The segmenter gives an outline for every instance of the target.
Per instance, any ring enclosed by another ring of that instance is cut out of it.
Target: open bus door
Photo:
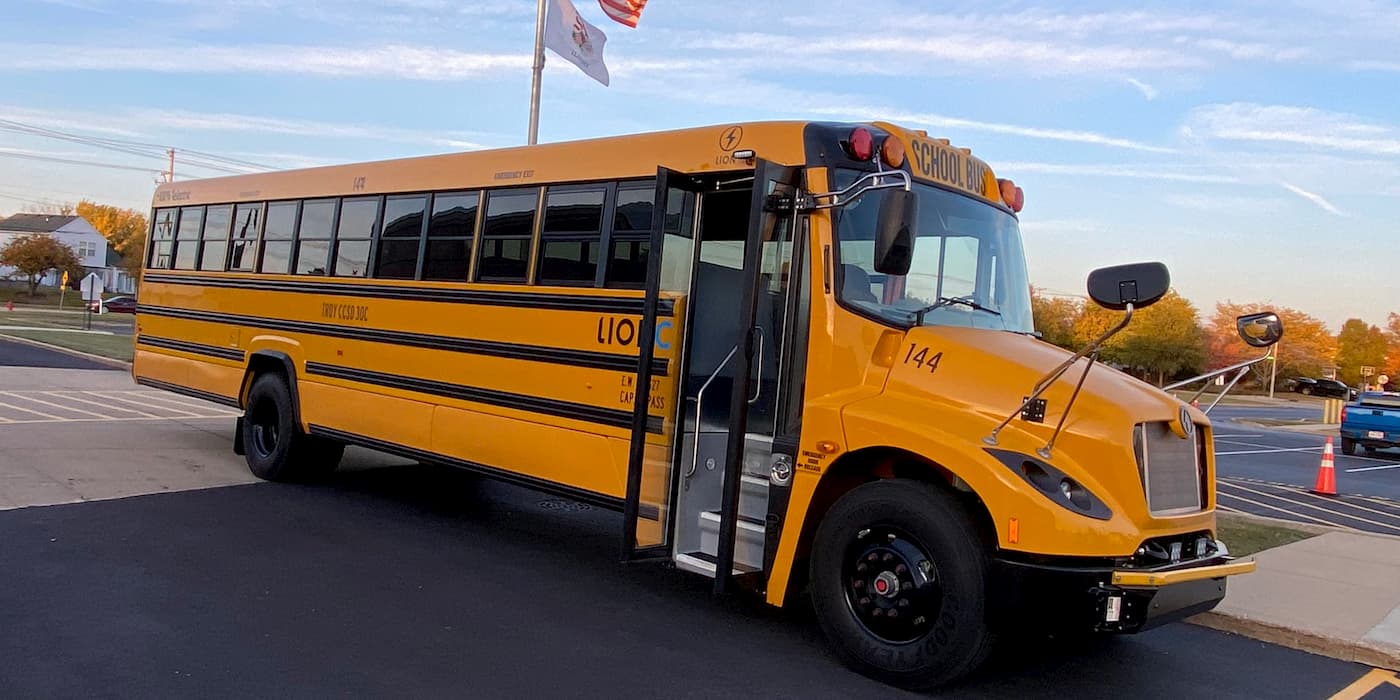
[[[679,400],[665,405],[660,435],[633,429],[624,518],[624,553],[629,559],[669,552],[679,568],[715,577],[717,593],[726,591],[733,576],[760,573],[764,566],[769,473],[782,382],[780,378],[790,297],[785,274],[792,262],[796,193],[801,170],[758,159],[753,174],[697,183],[692,177],[663,170],[659,172],[648,275],[646,314],[639,339],[642,367],[651,367],[653,357],[668,357],[669,375],[646,382],[645,371],[638,375],[634,428],[648,416],[656,422],[658,406],[642,398],[659,390]],[[659,520],[649,523],[647,514],[656,513]],[[668,335],[667,322],[678,332]]]

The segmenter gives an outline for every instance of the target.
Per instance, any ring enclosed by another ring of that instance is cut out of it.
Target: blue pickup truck
[[[1341,421],[1341,451],[1346,455],[1353,455],[1358,445],[1368,452],[1383,448],[1400,447],[1400,392],[1365,392],[1355,401],[1344,406]]]

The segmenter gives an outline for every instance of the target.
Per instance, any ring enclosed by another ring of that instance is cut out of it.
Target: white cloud
[[[1155,100],[1159,95],[1159,91],[1153,86],[1149,84],[1131,77],[1125,77],[1125,81],[1141,92],[1145,99],[1149,101]]]
[[[1029,162],[1004,162],[996,165],[997,172],[1006,174],[1025,173],[1143,179],[1202,184],[1239,184],[1243,181],[1231,175],[1203,174],[1196,169],[1175,170],[1156,168],[1152,166],[1141,166],[1114,164],[1064,164]]]
[[[1195,138],[1297,145],[1377,155],[1400,156],[1400,129],[1366,121],[1355,115],[1305,107],[1234,103],[1203,106],[1192,111],[1186,121],[1185,132]]]
[[[1320,195],[1303,189],[1287,182],[1281,182],[1281,186],[1287,190],[1312,203],[1330,213],[1340,216],[1346,215],[1327,200]]]
[[[388,77],[425,80],[458,80],[497,75],[501,72],[528,69],[532,61],[529,53],[475,53],[415,46],[394,45],[375,47],[332,47],[273,45],[214,46],[202,45],[180,45],[136,47],[37,45],[0,45],[0,62],[12,70],[68,71],[79,70],[116,70],[179,73],[210,73],[249,72],[285,74],[290,72],[337,77]]]

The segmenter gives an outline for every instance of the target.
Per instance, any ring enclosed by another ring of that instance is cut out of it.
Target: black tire
[[[1356,448],[1356,442],[1352,439],[1343,437],[1340,441],[1341,445],[1341,450],[1344,455],[1350,456],[1355,454]]]
[[[337,468],[344,451],[344,444],[305,434],[296,422],[293,401],[286,381],[280,374],[266,373],[256,377],[250,389],[244,415],[243,444],[246,460],[251,472],[259,478],[271,481],[306,481],[326,476]]]
[[[891,685],[924,691],[959,678],[975,669],[990,652],[995,638],[986,620],[987,555],[966,511],[953,496],[921,482],[894,479],[868,483],[850,491],[832,506],[817,530],[810,562],[811,594],[819,622],[839,658],[854,670]],[[909,561],[910,546],[926,559],[902,567],[911,578],[886,567]],[[900,582],[890,598],[890,583],[877,595],[877,584],[888,574]],[[907,612],[897,620],[883,615],[892,609]],[[920,583],[915,568],[932,574]]]

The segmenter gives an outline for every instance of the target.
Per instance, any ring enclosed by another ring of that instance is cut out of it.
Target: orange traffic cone
[[[1316,494],[1333,496],[1337,495],[1335,478],[1333,444],[1332,439],[1329,435],[1325,446],[1315,484],[1311,491]]]

